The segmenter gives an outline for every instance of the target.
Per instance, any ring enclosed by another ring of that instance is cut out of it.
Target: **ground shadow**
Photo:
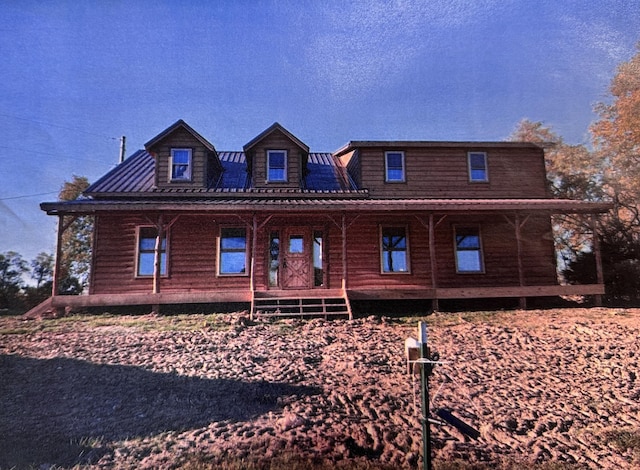
[[[89,362],[66,358],[36,359],[12,355],[0,355],[0,468],[12,468],[37,467],[45,463],[67,466],[94,461],[105,451],[95,447],[95,440],[111,441],[153,435],[163,432],[203,427],[214,421],[244,421],[277,408],[281,397],[318,394],[320,390],[316,388],[269,382],[244,382],[237,380],[207,379],[154,372],[131,366],[93,364]]]

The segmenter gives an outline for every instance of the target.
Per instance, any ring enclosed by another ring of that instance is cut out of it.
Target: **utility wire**
[[[50,192],[40,193],[26,195],[15,196],[0,198],[0,201],[17,199],[35,197],[37,196],[41,196],[53,194],[57,194],[59,192],[55,191]]]
[[[20,148],[1,145],[0,144],[0,148],[6,149],[35,154],[51,156],[61,158],[70,159],[78,161],[85,161],[103,164],[103,165],[108,166],[116,166],[116,163],[110,163],[103,161],[92,159],[80,158],[65,156],[63,155],[44,152],[27,149]]]
[[[90,135],[101,137],[110,140],[118,140],[118,137],[108,136],[101,134],[97,133],[78,128],[64,126],[34,119],[21,117],[3,113],[0,113],[0,116],[15,119],[47,126],[55,127],[63,129],[72,131],[81,132],[85,134]]]

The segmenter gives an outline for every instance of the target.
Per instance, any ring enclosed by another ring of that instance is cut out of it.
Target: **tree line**
[[[52,293],[55,257],[52,253],[41,252],[31,261],[25,260],[22,255],[14,251],[0,252],[0,311],[5,310],[13,312],[26,311],[47,299]],[[60,251],[61,257],[57,295],[78,295],[87,287],[90,264],[93,227],[93,218],[86,216],[74,218],[62,236]],[[59,200],[73,200],[83,197],[82,192],[90,185],[86,177],[73,175],[72,180],[64,183],[58,196]],[[35,285],[29,283],[29,278]]]
[[[635,54],[630,60],[619,65],[609,87],[609,102],[597,104],[595,108],[598,118],[589,128],[590,144],[570,145],[548,125],[523,119],[511,135],[510,140],[536,142],[548,147],[545,153],[549,190],[554,197],[611,202],[614,208],[598,218],[598,229],[606,291],[605,300],[610,304],[637,304],[640,299],[640,42]],[[590,239],[580,236],[590,231],[590,222],[583,217],[565,215],[554,217],[554,230],[556,247],[563,257],[559,273],[567,283],[585,284],[596,282],[595,258]]]

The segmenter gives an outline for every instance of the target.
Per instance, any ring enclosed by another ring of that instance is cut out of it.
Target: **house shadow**
[[[245,421],[278,408],[281,397],[312,395],[320,393],[318,388],[276,383],[190,377],[169,373],[159,373],[132,366],[93,364],[89,362],[67,358],[37,359],[11,355],[0,355],[0,468],[36,468],[44,464],[64,466],[95,462],[107,451],[100,443],[155,435],[163,432],[196,429],[217,421]]]

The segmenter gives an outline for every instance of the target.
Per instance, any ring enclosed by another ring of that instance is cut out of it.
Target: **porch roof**
[[[553,199],[435,199],[423,198],[401,199],[376,199],[340,197],[340,193],[334,193],[332,198],[305,197],[304,192],[299,192],[296,197],[289,192],[286,198],[278,198],[276,194],[263,193],[261,197],[188,199],[138,199],[134,200],[102,199],[98,200],[84,199],[71,201],[47,202],[41,204],[41,209],[51,215],[78,214],[90,214],[110,212],[155,211],[185,213],[291,212],[334,212],[339,211],[362,212],[418,211],[425,212],[499,212],[541,211],[552,213],[604,213],[612,207],[611,203]]]

